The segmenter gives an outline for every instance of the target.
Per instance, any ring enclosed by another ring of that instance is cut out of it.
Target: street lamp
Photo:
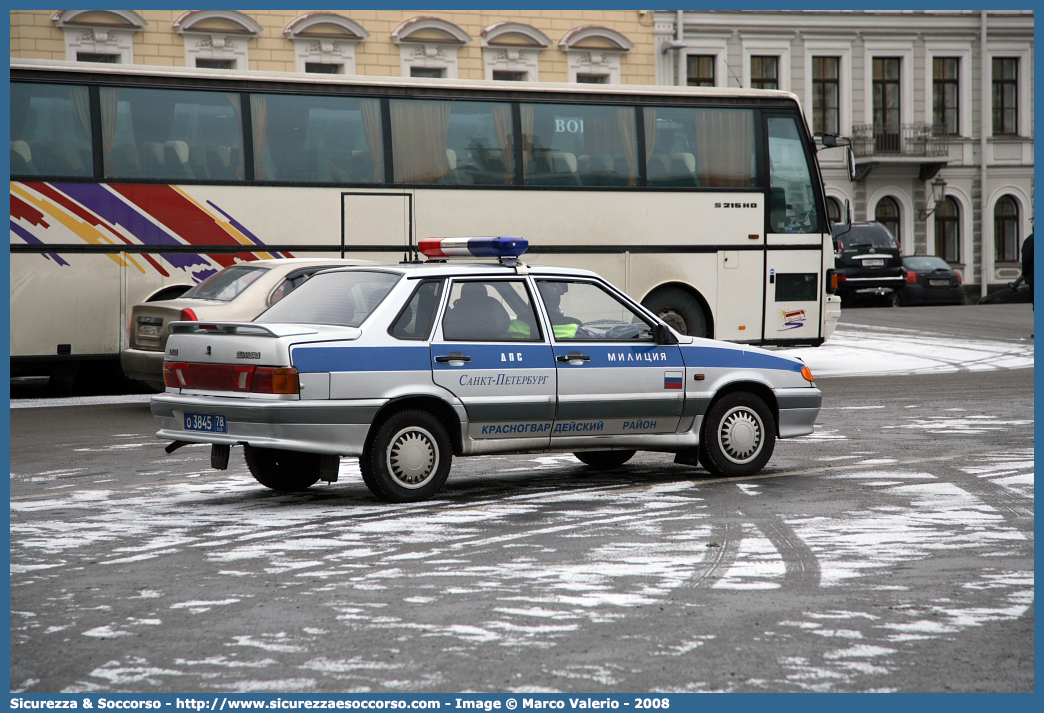
[[[945,200],[946,196],[946,189],[947,183],[941,176],[937,176],[931,183],[933,203],[932,209],[928,210],[924,208],[919,211],[919,220],[925,221],[930,217]]]

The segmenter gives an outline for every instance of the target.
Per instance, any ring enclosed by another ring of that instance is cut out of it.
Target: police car
[[[771,457],[776,439],[811,434],[822,400],[809,369],[798,360],[753,347],[682,336],[591,271],[527,265],[520,260],[529,243],[519,237],[425,239],[417,246],[428,261],[340,268],[321,272],[251,322],[172,322],[164,360],[165,392],[152,398],[151,407],[169,452],[188,443],[210,443],[212,467],[227,469],[231,447],[242,445],[248,469],[262,485],[284,493],[302,490],[321,480],[337,481],[340,457],[358,457],[364,482],[377,497],[396,503],[431,498],[446,481],[453,457],[493,453],[567,451],[593,468],[619,467],[639,450],[674,453],[676,462],[702,466],[715,475],[744,476],[759,472]]]

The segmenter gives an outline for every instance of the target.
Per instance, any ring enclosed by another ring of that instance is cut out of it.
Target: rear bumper
[[[126,349],[120,352],[120,362],[122,370],[128,378],[145,381],[164,382],[163,371],[164,351],[149,351],[134,349]]]
[[[370,426],[379,409],[386,403],[385,399],[356,400],[247,402],[243,399],[187,396],[168,393],[153,397],[150,408],[160,427],[156,437],[173,441],[235,445],[239,444],[315,453],[348,456],[361,456]],[[209,433],[185,430],[184,413],[218,415],[226,419],[227,433]]]
[[[952,285],[944,287],[931,287],[918,284],[909,284],[904,287],[900,296],[905,304],[965,304],[966,296],[962,285]]]

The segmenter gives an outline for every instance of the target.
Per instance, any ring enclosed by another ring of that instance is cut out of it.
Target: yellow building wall
[[[458,74],[461,79],[483,79],[485,75],[480,31],[494,23],[510,21],[532,25],[551,39],[551,46],[539,54],[539,79],[548,82],[566,82],[568,77],[567,58],[557,44],[568,31],[583,25],[598,25],[620,32],[636,46],[621,58],[621,81],[625,84],[655,84],[655,55],[652,12],[632,10],[597,10],[575,11],[561,10],[475,11],[439,11],[423,13],[455,24],[472,37],[472,42],[460,49],[458,55]],[[400,48],[391,41],[391,32],[403,22],[420,14],[416,11],[349,10],[338,13],[360,24],[371,36],[356,47],[356,70],[359,75],[401,76]],[[18,10],[10,12],[11,56],[20,58],[66,60],[64,32],[53,24],[54,10]],[[265,71],[295,71],[294,45],[282,32],[292,20],[311,11],[256,10],[243,12],[263,26],[263,33],[249,42],[249,69]],[[185,10],[136,10],[149,25],[133,36],[134,64],[185,66],[184,39],[173,30],[174,22]]]

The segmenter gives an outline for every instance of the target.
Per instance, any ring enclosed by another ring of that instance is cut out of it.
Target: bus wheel
[[[276,449],[262,448],[244,445],[244,455],[248,468],[257,481],[266,487],[281,492],[299,492],[305,490],[320,480],[319,468],[320,456],[315,454]]]
[[[632,450],[611,450],[609,451],[595,451],[577,452],[573,454],[580,461],[593,468],[600,470],[615,468],[623,464],[629,460],[635,455],[636,451]]]
[[[714,475],[731,477],[754,475],[762,469],[772,455],[775,442],[775,423],[771,411],[761,398],[749,392],[734,392],[725,395],[711,406],[704,420],[701,435],[701,464]]]
[[[667,288],[653,293],[643,302],[643,306],[655,314],[672,328],[681,334],[697,337],[704,337],[708,336],[707,322],[702,308],[697,300],[689,293],[677,288]]]
[[[426,411],[412,410],[393,414],[380,424],[360,459],[360,465],[365,485],[380,499],[390,502],[414,502],[428,499],[440,489],[448,477],[452,459],[450,440],[445,427],[436,417]]]

